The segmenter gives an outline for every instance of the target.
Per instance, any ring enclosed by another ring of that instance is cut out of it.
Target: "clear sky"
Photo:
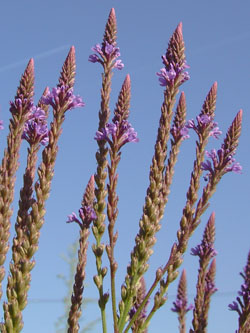
[[[170,37],[179,22],[183,21],[183,32],[191,79],[181,87],[186,93],[188,119],[195,118],[200,110],[206,95],[214,82],[218,81],[218,93],[216,119],[224,136],[238,110],[243,109],[243,130],[236,158],[243,167],[243,175],[227,174],[220,183],[208,210],[190,242],[183,266],[187,271],[189,300],[193,299],[197,277],[198,259],[190,255],[190,248],[197,245],[201,239],[205,224],[212,211],[216,212],[216,232],[217,266],[216,285],[219,290],[212,298],[208,332],[233,333],[237,326],[237,315],[228,310],[228,304],[234,300],[242,280],[239,274],[245,264],[250,245],[249,238],[249,205],[250,157],[249,153],[250,99],[250,38],[249,1],[218,0],[142,1],[94,0],[90,1],[72,0],[15,1],[11,0],[0,3],[0,39],[1,43],[0,64],[0,119],[4,120],[5,129],[1,133],[1,153],[5,147],[9,116],[8,103],[14,96],[21,76],[29,59],[33,57],[35,61],[35,102],[39,98],[46,85],[52,87],[56,85],[61,67],[71,45],[75,45],[77,68],[75,93],[80,94],[86,104],[85,108],[73,110],[67,113],[59,148],[51,194],[47,204],[46,220],[41,232],[39,250],[35,256],[36,265],[32,273],[32,282],[29,294],[30,302],[24,313],[24,333],[55,333],[54,323],[63,312],[62,299],[66,292],[64,284],[57,278],[57,274],[67,274],[68,266],[60,257],[78,237],[78,226],[66,224],[67,215],[79,209],[83,191],[90,176],[96,169],[95,155],[96,143],[93,138],[97,127],[101,80],[101,65],[87,62],[91,47],[102,40],[104,28],[110,9],[115,8],[118,26],[118,44],[125,67],[122,71],[115,71],[112,88],[111,107],[115,105],[118,93],[126,74],[130,74],[132,83],[131,122],[138,133],[140,143],[125,145],[119,170],[118,194],[120,198],[117,226],[119,233],[116,252],[116,258],[119,264],[117,286],[123,282],[130,254],[138,227],[148,181],[149,165],[151,161],[163,96],[163,88],[159,86],[155,73],[162,67],[161,56],[165,51]],[[148,287],[154,276],[155,270],[166,262],[172,244],[175,240],[195,153],[195,135],[191,132],[191,138],[183,143],[169,200],[154,254],[150,260],[151,268],[145,277]],[[153,318],[149,331],[150,332],[178,332],[177,316],[170,311],[178,282],[169,288],[169,300]],[[87,269],[85,297],[97,298],[97,291],[91,280],[95,272],[95,260],[90,248],[94,239],[91,235]],[[21,185],[25,159],[26,142],[22,148],[14,208],[16,213],[18,194]],[[85,322],[99,317],[98,306],[91,305],[84,312]],[[219,148],[220,141],[211,138],[210,148]],[[110,290],[107,277],[104,290]],[[95,332],[101,332],[100,327],[96,327]],[[192,318],[188,316],[188,328]],[[112,332],[111,320],[108,332]]]

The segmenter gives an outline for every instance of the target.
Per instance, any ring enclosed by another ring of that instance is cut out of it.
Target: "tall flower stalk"
[[[102,130],[97,132],[95,137],[97,141],[102,140],[107,140],[109,147],[110,163],[108,166],[108,170],[109,180],[107,185],[108,191],[108,197],[107,214],[109,222],[108,227],[109,239],[109,243],[106,247],[106,249],[110,264],[111,282],[112,307],[113,313],[114,327],[115,333],[117,330],[117,316],[116,299],[115,276],[117,268],[117,263],[114,256],[114,250],[118,235],[118,232],[114,233],[115,224],[118,214],[118,210],[117,206],[118,202],[118,196],[116,192],[117,183],[118,179],[117,168],[121,158],[121,149],[127,142],[138,142],[137,134],[128,121],[130,101],[130,77],[128,74],[125,79],[121,90],[118,99],[114,113],[114,116],[111,123],[108,123]]]
[[[17,236],[14,240],[13,246],[18,250],[13,252],[16,256],[13,265],[11,265],[11,275],[8,281],[7,294],[8,298],[8,302],[4,304],[4,317],[5,321],[1,328],[3,332],[13,333],[20,332],[23,326],[22,315],[22,311],[26,305],[30,279],[30,272],[33,268],[35,264],[33,257],[38,248],[38,243],[40,235],[40,230],[44,222],[45,207],[45,203],[49,195],[51,183],[54,171],[54,167],[58,149],[58,142],[61,131],[62,124],[65,118],[65,112],[75,107],[79,107],[84,105],[80,97],[73,95],[73,89],[75,73],[75,52],[74,47],[72,47],[64,63],[57,88],[53,88],[51,92],[47,90],[45,95],[41,99],[41,104],[53,106],[53,121],[50,128],[49,133],[47,133],[43,123],[45,116],[45,112],[42,113],[39,107],[37,111],[39,115],[33,119],[27,119],[26,127],[22,136],[30,143],[29,155],[31,153],[32,159],[28,156],[28,163],[26,172],[31,178],[25,176],[25,182],[23,190],[29,187],[29,196],[23,198],[26,203],[21,201],[20,210],[26,205],[23,222],[19,217],[17,221],[18,227],[16,228]],[[40,142],[44,144],[48,143],[42,153],[42,161],[38,169],[38,180],[34,185],[36,197],[31,199],[32,183],[34,178],[35,156],[38,150],[37,144]],[[23,237],[20,243],[18,241]]]
[[[0,299],[2,295],[1,283],[4,278],[5,272],[4,267],[3,267],[9,247],[8,242],[10,234],[9,232],[10,226],[10,220],[12,213],[11,205],[14,198],[15,175],[19,165],[18,161],[20,148],[22,139],[22,135],[25,123],[28,118],[33,105],[34,85],[34,62],[32,58],[28,64],[23,75],[22,76],[20,82],[14,101],[10,103],[10,111],[12,115],[9,126],[9,134],[7,140],[7,147],[4,152],[2,163],[0,170],[0,194],[1,198],[0,203],[0,241],[1,245],[0,250]]]
[[[193,329],[190,330],[190,333],[199,332],[207,332],[208,313],[211,295],[217,291],[214,284],[215,270],[215,258],[209,266],[211,260],[217,253],[214,248],[215,232],[215,215],[213,212],[210,217],[206,226],[201,244],[196,247],[191,249],[191,254],[199,257],[199,266],[198,279],[196,287],[197,290],[195,300],[195,304],[193,312]]]
[[[79,321],[81,314],[82,296],[84,287],[83,284],[85,277],[85,268],[87,260],[88,238],[90,233],[89,228],[90,224],[96,217],[93,207],[95,197],[94,193],[95,187],[94,180],[94,176],[91,176],[83,196],[81,208],[79,210],[80,221],[73,212],[69,217],[68,222],[76,222],[80,227],[80,236],[79,240],[78,261],[75,276],[73,288],[73,292],[71,298],[71,305],[68,318],[68,333],[77,333],[79,330]]]
[[[170,135],[171,123],[176,96],[179,90],[179,86],[189,78],[188,74],[184,71],[187,68],[184,51],[185,50],[182,32],[182,24],[179,24],[170,40],[166,54],[162,57],[164,66],[158,74],[161,85],[166,87],[164,93],[164,100],[161,109],[161,115],[159,123],[158,133],[155,146],[155,150],[150,169],[149,184],[143,210],[143,214],[139,224],[140,228],[135,240],[136,244],[131,254],[131,261],[127,269],[127,275],[121,291],[122,299],[119,305],[120,314],[119,323],[119,330],[122,330],[127,320],[128,313],[132,307],[133,299],[136,296],[138,281],[148,269],[148,260],[153,252],[152,248],[156,241],[155,235],[160,228],[159,222],[163,215],[165,204],[167,200],[165,195],[168,190],[166,189],[164,171],[167,152],[167,143]],[[127,328],[131,327],[136,318],[139,313],[135,313],[134,317]],[[173,171],[168,170],[168,175]],[[174,162],[172,158],[170,162]],[[184,97],[182,95],[182,102]]]
[[[229,305],[229,309],[238,313],[238,329],[235,333],[248,333],[250,329],[250,250],[248,254],[246,266],[244,267],[244,271],[240,273],[240,274],[244,281],[241,286],[241,288],[236,299],[238,301],[233,301],[233,303]]]
[[[97,243],[93,245],[93,251],[96,257],[96,261],[97,273],[94,277],[94,281],[99,291],[99,306],[101,311],[103,327],[103,332],[107,332],[106,321],[105,307],[109,297],[109,293],[104,293],[103,288],[103,280],[107,272],[107,268],[102,266],[102,257],[105,246],[101,241],[101,239],[105,230],[105,223],[104,223],[106,216],[104,212],[106,205],[105,199],[107,194],[107,191],[105,185],[107,174],[106,168],[108,164],[107,159],[108,147],[107,149],[105,137],[97,141],[98,145],[98,150],[96,154],[97,166],[97,170],[95,176],[95,180],[97,188],[95,192],[96,196],[96,202],[95,209],[97,217],[93,223],[92,230]],[[91,49],[96,53],[89,56],[89,61],[93,63],[99,62],[103,68],[102,78],[101,99],[101,104],[99,114],[99,122],[98,131],[101,132],[107,125],[110,115],[110,99],[112,71],[115,68],[120,69],[124,66],[121,61],[116,59],[120,56],[119,48],[116,46],[117,30],[115,11],[112,7],[109,15],[104,34],[102,45],[97,44]]]
[[[186,271],[184,270],[183,269],[178,286],[178,288],[177,297],[175,302],[173,302],[173,306],[172,311],[177,313],[178,314],[179,328],[179,332],[182,333],[186,333],[186,313],[192,309],[193,309],[193,305],[188,306],[187,291],[187,286]]]

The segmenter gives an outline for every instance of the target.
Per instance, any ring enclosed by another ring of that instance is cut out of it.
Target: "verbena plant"
[[[117,32],[115,12],[112,8],[107,22],[102,43],[93,47],[94,54],[90,55],[89,62],[100,64],[103,70],[102,75],[101,101],[98,127],[95,137],[98,148],[96,153],[97,169],[93,171],[84,193],[78,215],[72,212],[67,222],[76,222],[80,228],[78,258],[68,319],[68,332],[78,332],[83,295],[88,237],[92,231],[96,242],[92,246],[96,264],[96,273],[94,281],[98,291],[103,333],[107,332],[106,307],[109,299],[112,305],[113,332],[147,332],[151,320],[158,310],[167,301],[166,294],[170,285],[178,276],[190,238],[201,221],[201,217],[208,208],[210,200],[221,178],[228,172],[241,173],[241,166],[234,159],[241,130],[242,110],[238,112],[227,132],[219,150],[206,151],[207,142],[212,137],[219,139],[221,132],[214,121],[216,101],[217,83],[213,84],[196,119],[187,121],[185,95],[183,91],[178,98],[180,86],[189,79],[181,23],[177,27],[170,39],[166,53],[162,56],[163,68],[157,73],[160,84],[164,89],[158,130],[149,172],[149,183],[134,245],[119,296],[116,281],[117,263],[115,257],[115,247],[118,236],[115,226],[118,215],[118,196],[116,191],[118,180],[117,169],[122,156],[122,150],[127,143],[138,141],[137,133],[129,122],[130,96],[130,76],[126,75],[112,117],[110,107],[110,99],[112,76],[115,69],[121,70],[124,66],[120,58],[120,52],[116,42]],[[4,304],[4,319],[1,325],[1,332],[20,332],[23,327],[22,312],[27,304],[27,297],[31,279],[31,271],[35,264],[34,255],[38,249],[40,230],[44,223],[45,203],[49,195],[58,149],[58,143],[67,110],[84,106],[81,97],[74,95],[73,90],[75,78],[75,51],[72,47],[63,65],[57,86],[50,91],[47,87],[37,105],[33,103],[34,87],[34,63],[31,59],[21,79],[15,98],[10,105],[11,118],[8,137],[0,172],[0,282],[5,278],[4,262],[9,249],[10,223],[14,193],[15,176],[18,166],[19,150],[23,139],[28,141],[27,164],[23,179],[23,186],[20,192],[19,206],[15,226],[15,234],[12,244],[12,259],[10,263],[6,290],[7,300]],[[167,262],[162,262],[162,266],[156,270],[154,279],[149,286],[145,285],[144,275],[149,268],[149,260],[156,242],[156,235],[160,230],[174,174],[174,169],[182,142],[189,137],[189,130],[193,130],[197,136],[196,153],[185,203],[177,232],[177,240],[173,243]],[[206,226],[201,244],[191,250],[191,254],[199,257],[199,267],[196,294],[193,305],[188,305],[186,293],[186,272],[182,272],[178,288],[177,298],[171,309],[178,314],[180,332],[186,332],[185,316],[188,310],[193,310],[192,327],[189,332],[206,332],[207,328],[209,306],[212,294],[216,292],[215,281],[216,262],[214,245],[215,231],[215,214],[212,213]],[[240,317],[237,332],[250,333],[250,253],[242,276],[244,281],[236,301],[228,307],[236,311]],[[109,273],[111,294],[105,291],[103,281]],[[53,109],[53,119],[48,129],[47,122],[49,108]],[[37,152],[43,147],[41,164],[37,167]],[[103,255],[108,256],[109,268],[103,266]],[[108,232],[108,244],[104,244],[102,240],[104,232]],[[206,181],[205,186],[201,188],[200,180],[203,176]],[[39,178],[35,182],[36,173]]]

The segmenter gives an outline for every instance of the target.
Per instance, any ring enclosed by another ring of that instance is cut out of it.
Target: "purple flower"
[[[201,163],[201,169],[207,171],[211,174],[213,174],[215,169],[225,165],[224,168],[225,173],[228,172],[234,172],[240,174],[242,173],[242,169],[241,165],[237,162],[235,162],[235,160],[231,155],[227,156],[226,157],[226,153],[223,148],[221,148],[217,151],[213,148],[210,152],[206,151],[206,155],[210,158],[212,159],[213,165],[213,167],[209,160],[206,161]]]
[[[173,308],[171,308],[172,311],[178,313],[182,312],[184,309],[185,313],[186,313],[194,308],[194,307],[191,303],[188,307],[187,304],[187,300],[178,299],[178,297],[174,303],[173,301]]]
[[[231,311],[235,311],[240,312],[239,306],[237,302],[235,301],[233,301],[233,303],[228,305],[228,306]]]
[[[97,218],[97,216],[92,206],[87,206],[85,205],[79,209],[79,214],[81,221],[78,219],[76,213],[72,212],[72,214],[68,215],[68,219],[66,222],[68,223],[75,222],[80,225],[81,228],[86,227],[84,228],[89,228],[91,222]]]
[[[106,41],[105,49],[105,53],[108,55],[111,55],[115,49],[115,47],[111,44],[110,44]],[[118,50],[119,52],[119,48],[117,48]]]
[[[107,140],[109,137],[110,134],[112,136],[116,134],[117,127],[116,125],[112,123],[109,123],[104,126],[106,127],[100,130],[102,131],[97,131],[94,139],[98,141],[99,140]]]
[[[3,120],[0,120],[0,130],[3,130],[4,128],[3,124]]]
[[[232,165],[228,167],[226,167],[226,171],[228,172],[232,172],[230,171],[240,174],[242,174],[242,166],[237,162]]]
[[[185,71],[185,69],[190,67],[185,62],[181,65],[172,63],[169,63],[166,59],[165,55],[162,56],[164,67],[159,71],[161,72],[157,72],[156,75],[159,76],[159,81],[161,86],[166,86],[169,84],[173,84],[173,83],[175,79],[180,77],[181,79],[180,83],[184,83],[186,80],[190,79],[189,73]],[[168,64],[167,66],[165,65]]]
[[[167,86],[169,84],[173,83],[174,80],[176,76],[176,73],[174,69],[172,64],[170,64],[171,68],[167,71],[165,67],[160,69],[160,72],[157,72],[156,75],[159,76],[159,81],[161,86]]]
[[[239,328],[244,326],[249,316],[250,302],[250,251],[249,251],[246,265],[244,268],[244,272],[241,272],[240,274],[244,280],[238,293],[239,297],[236,297],[237,302],[235,301],[228,305],[229,306],[229,310],[234,311],[236,311],[239,315]]]
[[[91,54],[93,55],[90,55],[88,60],[93,63],[99,62],[99,57],[95,54]]]
[[[202,243],[198,245],[194,248],[191,248],[191,255],[198,256],[201,258],[209,256],[211,258],[217,255],[217,251],[213,248],[213,244],[206,242],[202,241]]]
[[[128,142],[138,142],[139,140],[137,136],[137,131],[136,133],[134,129],[132,126],[128,121],[124,120],[122,123],[121,130],[121,138],[119,139],[121,146]]]
[[[216,288],[214,283],[210,280],[206,280],[205,288],[205,292],[209,294],[212,294],[216,292],[217,290],[218,292],[218,288]]]
[[[186,127],[194,130],[198,135],[208,126],[210,126],[210,129],[209,136],[211,136],[217,139],[220,137],[218,136],[222,134],[222,133],[219,129],[218,124],[215,122],[214,122],[212,117],[205,114],[203,114],[201,115],[196,117],[197,123],[197,125],[196,125],[194,120],[188,120],[186,126]]]
[[[18,98],[15,98],[14,102],[12,101],[8,102],[10,103],[10,111],[16,113],[18,111],[20,111],[25,105],[27,112],[32,112],[32,108],[34,107],[33,100],[31,99],[23,98],[23,96],[21,93]]]
[[[42,145],[46,145],[48,142],[48,130],[46,120],[46,116],[44,110],[38,107],[33,107],[32,109],[33,113],[31,114],[29,118],[26,122],[24,126],[24,130],[22,136],[23,140],[24,139],[31,144],[35,144],[40,142]]]
[[[79,216],[80,216],[82,221],[84,222],[85,226],[89,226],[91,222],[97,218],[97,216],[93,208],[94,207],[88,206],[83,206],[83,207],[79,209]]]
[[[123,65],[122,60],[118,59],[120,60],[116,60],[114,64],[114,68],[118,68],[116,69],[120,70],[124,67],[124,63]]]
[[[189,138],[190,137],[188,133],[189,133],[188,128],[185,126],[184,126],[180,128],[175,127],[177,126],[172,126],[171,131],[171,133],[173,137],[176,141],[179,139],[185,140]]]
[[[72,212],[72,214],[68,215],[68,221],[67,219],[66,223],[70,223],[75,222],[79,224],[80,224],[80,222],[78,218],[77,217],[75,212]]]
[[[120,71],[124,66],[124,65],[121,60],[115,60],[120,56],[120,52],[119,48],[112,44],[109,44],[106,40],[105,43],[102,47],[100,44],[96,44],[92,49],[95,53],[90,55],[88,60],[93,63],[99,62],[103,65],[105,61],[110,61],[112,64],[112,68],[116,68]]]
[[[55,110],[57,105],[62,106],[66,108],[66,110],[70,110],[74,108],[81,107],[85,106],[85,104],[82,100],[82,99],[79,95],[75,96],[73,93],[73,88],[67,89],[67,87],[63,85],[62,86],[58,86],[49,91],[46,96],[41,97],[41,102],[46,105],[51,105]]]
[[[119,149],[125,144],[128,142],[138,142],[139,140],[137,136],[137,133],[132,126],[127,120],[123,120],[121,124],[120,127],[117,121],[114,125],[114,123],[109,123],[104,126],[106,127],[100,130],[102,131],[97,131],[94,139],[98,141],[99,140],[107,140],[111,145],[115,142],[119,145]],[[108,137],[111,136],[112,140]]]

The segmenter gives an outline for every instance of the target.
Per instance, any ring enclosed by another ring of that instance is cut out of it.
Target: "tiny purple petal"
[[[240,310],[237,302],[235,301],[233,301],[233,303],[228,305],[229,309],[229,310],[234,311],[235,311],[239,312]]]
[[[212,120],[213,119],[209,116],[204,114],[202,115],[197,117],[197,120],[202,124],[207,124],[211,122]]]
[[[213,170],[211,162],[208,160],[206,162],[202,162],[201,165],[201,169],[205,171],[209,171],[209,172],[213,173]]]
[[[100,59],[99,58],[96,54],[91,54],[88,59],[88,61],[92,62],[93,63],[99,62]]]
[[[79,209],[79,214],[85,226],[89,226],[90,223],[97,218],[97,216],[93,208],[89,206],[85,206]]]
[[[193,120],[188,120],[186,126],[187,128],[194,129],[196,127],[195,124],[194,120],[192,119]]]
[[[209,136],[211,136],[215,138],[215,139],[219,139],[219,137],[222,133],[223,132],[219,130],[219,127],[215,127],[214,129],[210,131]]]
[[[172,83],[176,76],[176,73],[174,69],[172,64],[171,63],[171,67],[169,71],[166,70],[166,68],[161,68],[159,73],[158,71],[156,74],[158,77],[159,75],[159,81],[161,86],[166,86],[168,84]]]
[[[111,55],[113,52],[115,48],[112,44],[110,44],[106,41],[105,49],[105,53],[108,55]]]
[[[75,213],[73,211],[72,214],[68,215],[68,220],[65,222],[68,223],[75,222],[80,223],[80,222]]]
[[[99,44],[97,44],[91,48],[91,50],[98,53],[102,55],[103,54],[101,49],[101,45]]]
[[[120,60],[116,60],[114,66],[114,68],[118,68],[116,69],[121,70],[124,68],[124,63],[123,65],[122,60],[118,59]]]
[[[232,165],[228,167],[226,167],[226,171],[229,172],[234,172],[240,174],[242,174],[242,166],[237,162]]]

